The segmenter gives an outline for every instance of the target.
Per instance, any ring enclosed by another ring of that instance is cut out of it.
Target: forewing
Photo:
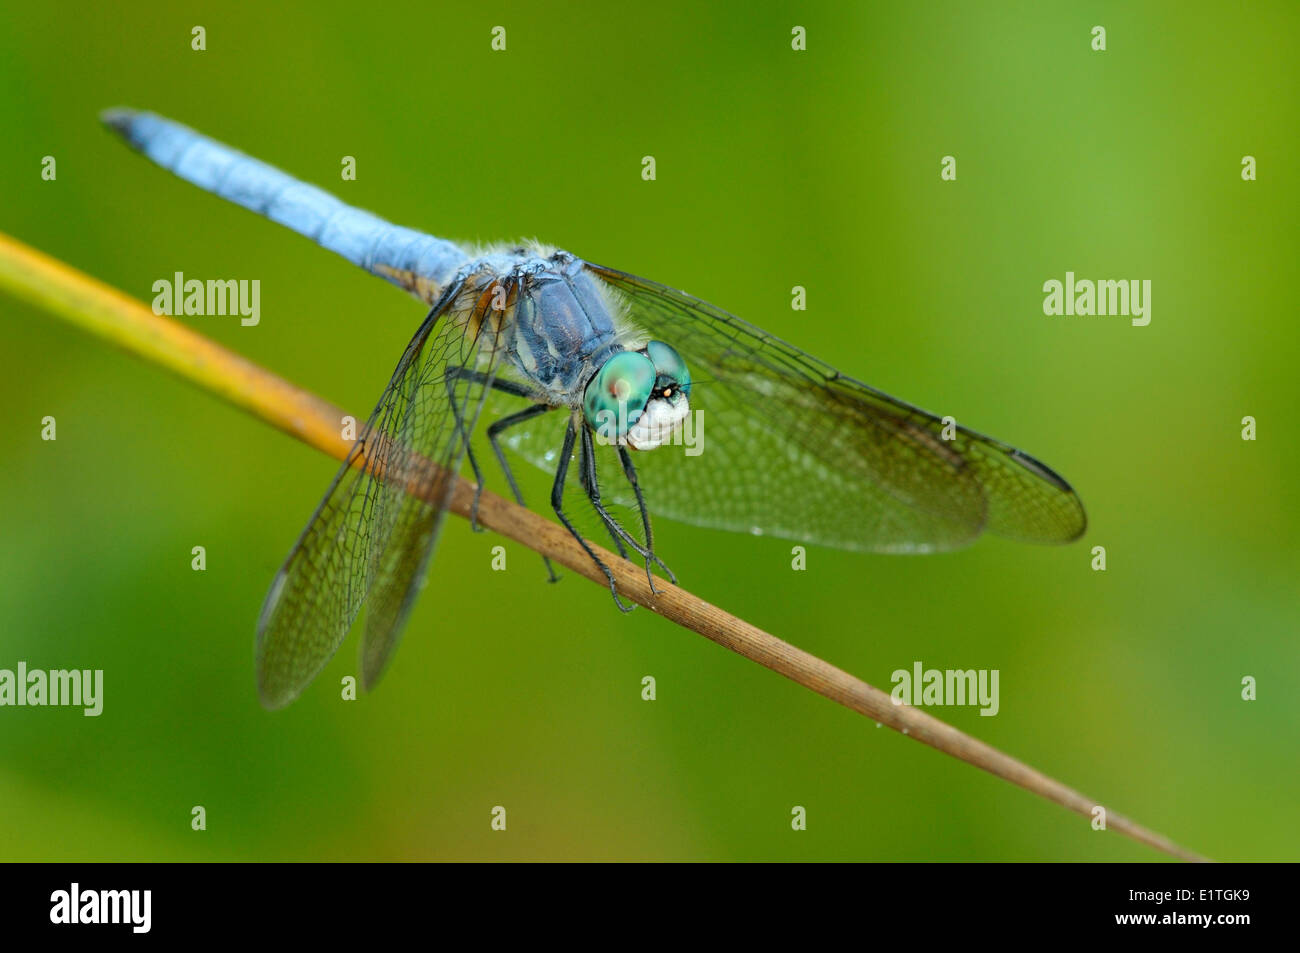
[[[678,349],[696,381],[691,396],[698,456],[676,445],[634,455],[651,513],[699,525],[778,536],[855,550],[917,552],[949,550],[970,542],[984,529],[1023,541],[1057,543],[1079,538],[1086,522],[1081,502],[1068,483],[1044,465],[1012,447],[957,425],[947,440],[940,418],[842,375],[829,366],[736,317],[679,291],[610,268],[587,266],[626,302],[629,322]]]
[[[258,622],[257,663],[259,695],[266,707],[279,708],[293,700],[330,659],[353,624],[363,604],[368,605],[362,649],[362,684],[372,686],[388,661],[422,581],[465,448],[453,411],[472,421],[482,400],[482,387],[463,384],[447,390],[447,369],[489,364],[496,350],[478,335],[468,336],[452,290],[438,303],[412,339],[367,424],[272,585]]]

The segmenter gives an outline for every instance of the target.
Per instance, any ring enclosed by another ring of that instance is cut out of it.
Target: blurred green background
[[[177,180],[131,152],[97,124],[99,109],[125,104],[171,116],[395,221],[465,242],[536,236],[593,259],[691,290],[887,391],[1024,447],[1079,487],[1092,521],[1084,542],[1042,549],[989,538],[957,555],[902,559],[810,548],[807,572],[790,571],[790,544],[656,523],[659,550],[692,591],[882,687],[897,667],[1000,669],[1001,714],[946,708],[933,713],[1198,851],[1226,861],[1300,857],[1297,665],[1296,334],[1297,11],[1294,3],[1220,4],[748,4],[741,10],[663,1],[650,5],[357,6],[95,5],[0,11],[1,229],[148,302],[153,280],[172,275],[261,279],[261,326],[215,316],[184,319],[224,344],[363,416],[424,313],[418,303],[287,231]],[[0,299],[0,395],[8,434],[0,468],[0,666],[104,668],[105,711],[0,708],[0,859],[666,859],[1154,860],[1161,856],[845,710],[646,611],[619,615],[606,592],[575,577],[550,587],[534,554],[506,541],[509,571],[489,571],[493,538],[451,520],[400,652],[377,693],[344,703],[337,686],[355,668],[355,636],[292,708],[268,714],[254,698],[253,627],[266,587],[336,469],[333,462],[211,398],[6,296]],[[1069,269],[1081,277],[1151,279],[1153,320],[1044,317],[1041,284]],[[508,832],[488,829],[493,805],[508,808]],[[190,571],[192,546],[207,546],[207,572]],[[357,157],[357,181],[340,181],[341,156]],[[808,311],[790,310],[792,286],[808,288]],[[1259,679],[1258,701],[1239,699],[1244,675]],[[808,831],[791,831],[791,806],[808,809]],[[641,180],[641,156],[657,157],[658,181]],[[939,180],[943,155],[957,157],[957,181]],[[507,27],[507,52],[490,50],[492,26]],[[790,50],[792,26],[807,27],[807,52]],[[58,418],[57,442],[39,439],[44,415]],[[1242,416],[1258,418],[1258,441],[1240,439]],[[1245,154],[1258,158],[1258,182],[1239,177]],[[190,830],[191,806],[207,808],[207,831]],[[640,700],[642,676],[656,676],[658,700]],[[57,157],[57,181],[41,181],[42,156]],[[192,26],[207,28],[207,51],[190,50]],[[1108,571],[1089,569],[1095,545],[1107,547]],[[1107,51],[1089,49],[1095,24],[1107,28]]]

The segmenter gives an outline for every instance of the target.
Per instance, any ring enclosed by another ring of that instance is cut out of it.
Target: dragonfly
[[[1057,544],[1078,540],[1087,527],[1083,505],[1070,484],[1046,465],[1015,448],[874,389],[743,320],[684,292],[534,241],[477,250],[388,222],[176,122],[148,112],[114,108],[101,119],[143,155],[182,179],[286,226],[417,297],[428,309],[354,445],[273,581],[257,622],[257,683],[262,704],[275,709],[292,702],[332,658],[364,609],[359,663],[363,687],[372,688],[388,666],[424,581],[457,476],[467,461],[476,479],[472,525],[485,479],[471,444],[492,397],[514,408],[485,424],[487,438],[515,500],[525,504],[510,462],[513,455],[547,470],[552,479],[550,508],[604,574],[617,608],[628,612],[609,566],[598,556],[566,504],[566,488],[589,506],[588,519],[622,557],[643,560],[653,590],[655,570],[676,581],[655,550],[650,512],[690,524],[862,552],[929,553],[963,548],[985,531],[1023,542]],[[674,452],[693,420],[699,423],[697,452]]]

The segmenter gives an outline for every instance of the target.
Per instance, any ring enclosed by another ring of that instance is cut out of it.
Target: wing
[[[454,287],[445,293],[410,342],[365,428],[271,586],[257,626],[258,691],[264,705],[276,709],[292,701],[332,657],[365,603],[367,608],[361,652],[362,684],[368,689],[378,680],[391,656],[421,585],[465,450],[460,420],[469,433],[482,407],[486,387],[457,377],[449,389],[448,368],[475,368],[491,376],[498,351],[492,340],[499,329],[465,319],[474,303],[461,307]]]
[[[1011,446],[959,426],[948,440],[941,419],[857,381],[738,318],[682,292],[611,268],[587,266],[626,302],[629,322],[680,351],[695,380],[691,400],[700,452],[692,457],[676,445],[634,455],[650,512],[702,526],[765,534],[854,550],[932,553],[968,544],[985,529],[1016,540],[1059,544],[1079,538],[1087,524],[1082,504],[1069,484],[1046,466]],[[605,479],[612,496],[620,481]]]

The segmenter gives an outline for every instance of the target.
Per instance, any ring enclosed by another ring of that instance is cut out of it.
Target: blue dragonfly
[[[418,297],[429,308],[350,453],[271,585],[257,625],[257,673],[260,699],[272,709],[290,703],[329,661],[365,606],[360,666],[364,688],[373,687],[391,659],[427,571],[455,480],[467,459],[481,493],[485,478],[470,442],[492,394],[517,406],[486,426],[486,435],[516,501],[524,503],[506,450],[553,473],[551,509],[606,575],[616,606],[627,612],[613,577],[565,508],[565,489],[572,476],[620,556],[643,559],[653,589],[655,567],[673,578],[655,552],[649,512],[701,526],[759,534],[856,551],[908,553],[939,552],[967,545],[985,530],[1026,543],[1066,543],[1081,537],[1087,523],[1082,505],[1070,484],[1038,460],[1004,443],[961,427],[861,383],[743,320],[678,290],[531,241],[477,251],[379,219],[251,157],[150,112],[107,111],[102,119],[145,156],[185,180],[288,227]],[[704,424],[697,454],[671,453],[693,414]],[[631,514],[632,531],[608,509],[611,503]]]

